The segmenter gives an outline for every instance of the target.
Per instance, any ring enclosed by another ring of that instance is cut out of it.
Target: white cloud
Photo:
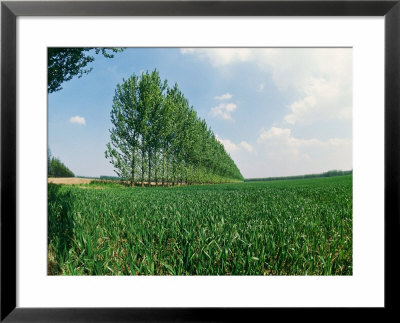
[[[291,130],[287,128],[270,127],[272,128],[267,131],[265,129],[261,129],[260,134],[257,140],[257,144],[267,144],[273,146],[281,147],[283,149],[290,147],[294,149],[298,149],[304,147],[322,147],[337,146],[351,144],[351,140],[348,139],[334,138],[324,141],[315,138],[309,139],[302,139],[296,138],[291,135]]]
[[[216,134],[216,139],[223,144],[226,151],[228,153],[232,155],[232,153],[243,151],[252,152],[254,151],[253,147],[247,142],[245,141],[241,141],[240,144],[236,144],[232,142],[232,141],[228,139],[224,139],[218,136],[218,134]]]
[[[229,93],[225,93],[227,94],[223,94],[219,96],[217,96],[214,98],[217,100],[227,100],[232,98],[232,95]]]
[[[244,149],[249,152],[252,152],[254,150],[252,146],[248,143],[246,141],[242,141],[240,144],[240,147]]]
[[[188,54],[188,53],[190,54],[194,53],[195,49],[193,48],[181,48],[180,51],[182,54]]]
[[[82,125],[85,125],[86,123],[86,121],[84,117],[78,116],[74,116],[69,119],[70,123],[74,123]]]
[[[348,138],[339,138],[323,139],[320,133],[316,132],[313,137],[304,137],[300,135],[304,125],[327,125],[332,129],[337,126],[338,131],[344,127],[343,120],[352,120],[352,49],[348,48],[253,48],[249,49],[237,48],[216,48],[201,49],[187,49],[181,54],[192,55],[200,60],[207,61],[226,76],[226,69],[236,64],[251,64],[265,75],[265,82],[261,79],[253,85],[256,91],[264,91],[267,80],[272,81],[278,91],[291,100],[282,107],[282,119],[272,121],[274,127],[261,130],[257,139],[251,142],[250,148],[246,146],[246,142],[235,143],[227,139],[220,139],[233,158],[245,177],[260,177],[293,175],[322,172],[332,169],[352,169],[352,140]],[[221,105],[212,109],[212,115],[231,120],[231,112],[225,113],[225,107]]]
[[[272,78],[277,88],[297,97],[293,102],[286,107],[290,111],[283,119],[290,124],[309,124],[323,120],[334,119],[351,119],[352,113],[352,50],[348,48],[226,48],[213,48],[197,49],[186,49],[181,53],[196,55],[203,60],[208,60],[212,65],[217,67],[246,62],[254,64]],[[260,92],[265,85],[261,84],[258,88]]]
[[[231,113],[237,108],[236,104],[232,103],[220,103],[218,106],[214,107],[210,110],[210,113],[213,117],[217,117],[221,118],[225,120],[233,120]]]
[[[198,55],[202,59],[206,59],[210,61],[213,66],[221,66],[236,62],[237,61],[241,62],[248,61],[251,57],[252,53],[252,49],[246,48],[211,48],[213,49],[207,48],[185,48],[181,49],[181,54],[194,54]]]
[[[309,78],[302,91],[302,97],[289,105],[288,107],[290,111],[284,118],[285,121],[290,124],[311,124],[320,120],[335,119],[346,119],[350,120],[352,116],[352,96],[350,88],[343,88],[342,84],[339,84],[337,80],[329,80],[322,78]]]
[[[348,170],[352,168],[352,143],[351,139],[343,138],[333,138],[325,140],[314,138],[305,139],[294,136],[290,128],[271,127],[269,130],[261,129],[258,137],[254,145],[244,141],[236,143],[226,138],[222,138],[216,135],[217,140],[223,144],[225,149],[231,156],[241,171],[245,178],[299,175],[304,174],[319,173],[334,169]]]
[[[333,138],[326,140],[321,140],[316,138],[304,139],[293,136],[291,130],[287,128],[271,127],[269,130],[261,129],[257,142],[257,150],[261,158],[254,162],[250,161],[249,169],[263,169],[266,176],[278,176],[295,175],[322,172],[333,169],[338,169],[347,170],[352,168],[352,140],[347,138]],[[260,173],[247,176],[260,177]]]
[[[274,138],[285,138],[289,137],[291,132],[290,129],[274,127],[273,127],[268,131],[264,130],[266,129],[261,129],[260,134],[258,139],[258,143],[261,143],[262,141]]]
[[[216,134],[216,138],[219,142],[223,144],[224,147],[226,152],[230,154],[231,154],[239,149],[239,146],[235,144],[231,141],[228,139],[224,139],[218,136],[218,134]]]

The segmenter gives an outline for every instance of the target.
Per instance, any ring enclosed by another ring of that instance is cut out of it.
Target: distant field
[[[96,183],[73,186],[49,184],[48,219],[48,273],[52,275],[352,275],[352,175],[327,178],[213,185],[184,186],[178,187],[128,188],[115,183]]]
[[[83,178],[70,177],[66,177],[64,178],[48,178],[48,183],[61,184],[65,184],[69,185],[76,184],[85,184],[89,183],[93,181],[93,179]]]

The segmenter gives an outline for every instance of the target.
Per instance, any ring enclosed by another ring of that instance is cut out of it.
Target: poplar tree
[[[168,88],[167,81],[162,81],[157,70],[150,73],[146,72],[139,76],[133,75],[116,87],[111,113],[111,121],[113,126],[110,130],[110,141],[107,145],[106,156],[113,165],[118,176],[129,180],[133,187],[137,181],[144,187],[146,179],[149,186],[153,180],[158,186],[160,176],[162,185],[188,184],[199,183],[218,183],[236,181],[242,181],[243,177],[235,164],[204,120],[200,119],[176,84],[172,88]]]
[[[135,178],[135,171],[137,164],[137,155],[140,143],[140,121],[138,111],[139,104],[138,93],[139,89],[138,84],[138,79],[136,75],[132,75],[129,79],[123,81],[121,85],[118,84],[115,93],[111,113],[111,121],[113,126],[110,130],[110,141],[107,145],[107,149],[105,155],[113,165],[116,173],[120,177],[126,179],[130,179],[131,186],[134,186]]]

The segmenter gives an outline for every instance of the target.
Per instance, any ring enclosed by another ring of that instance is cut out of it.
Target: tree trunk
[[[158,179],[157,175],[158,171],[157,154],[155,154],[155,178],[156,188],[158,185]]]
[[[148,174],[148,185],[150,188],[151,184],[151,153],[149,149],[148,156],[148,167],[149,165]]]
[[[166,185],[169,186],[169,161],[167,157],[166,168],[166,177],[165,182],[166,180]]]
[[[162,170],[162,186],[164,186],[165,178],[165,153],[163,149],[163,155]]]
[[[132,170],[131,177],[131,187],[134,187],[134,170]]]
[[[143,188],[144,184],[144,169],[145,165],[144,158],[144,152],[142,149],[142,172],[141,185]]]
[[[135,166],[135,158],[133,154],[133,156],[131,166],[132,167],[131,172],[131,187],[134,187]]]
[[[173,162],[172,169],[173,167],[172,174],[172,186],[175,186],[176,174],[176,166]]]

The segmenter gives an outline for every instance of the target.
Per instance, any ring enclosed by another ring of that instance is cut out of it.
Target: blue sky
[[[257,177],[283,176],[322,172],[333,169],[352,170],[352,48],[207,48],[129,48],[109,59],[97,54],[90,73],[62,84],[63,90],[48,95],[48,138],[50,151],[70,168],[78,176],[115,175],[111,164],[105,159],[104,154],[109,137],[111,106],[116,85],[133,74],[139,74],[143,71],[158,69],[163,80],[167,79],[170,86],[176,83],[197,112],[199,117],[204,118],[246,178]]]

